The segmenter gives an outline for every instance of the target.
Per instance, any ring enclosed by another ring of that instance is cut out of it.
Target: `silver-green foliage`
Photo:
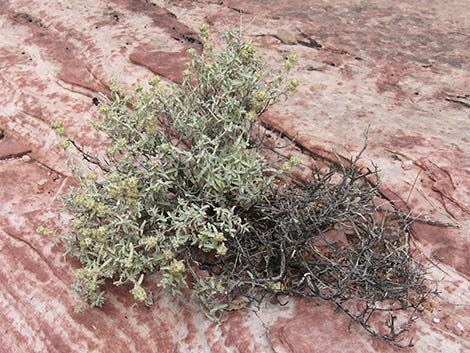
[[[158,285],[172,294],[179,293],[181,288],[188,285],[188,277],[192,279],[194,292],[206,304],[204,297],[224,292],[223,282],[195,276],[194,265],[185,255],[189,248],[216,256],[225,256],[229,251],[225,240],[248,233],[250,227],[240,216],[240,210],[246,210],[264,198],[271,184],[272,171],[266,161],[252,145],[252,128],[258,115],[288,90],[296,86],[296,81],[286,81],[286,73],[295,61],[295,56],[289,56],[285,61],[283,70],[273,72],[257,54],[252,42],[242,40],[240,31],[230,31],[224,35],[226,44],[220,51],[215,51],[210,40],[207,27],[203,25],[200,34],[205,40],[203,53],[199,54],[194,50],[187,51],[192,58],[185,71],[182,85],[164,85],[157,79],[150,80],[148,90],[136,85],[133,94],[123,94],[117,85],[112,86],[113,100],[100,108],[104,118],[94,126],[108,136],[113,143],[106,151],[106,166],[103,172],[86,177],[78,175],[80,185],[64,198],[65,207],[74,217],[70,231],[63,236],[68,254],[78,259],[83,266],[76,273],[75,289],[83,302],[100,307],[104,302],[103,284],[109,279],[116,285],[129,284],[133,286],[131,292],[136,301],[151,304],[150,290],[142,284],[145,275],[159,270]]]

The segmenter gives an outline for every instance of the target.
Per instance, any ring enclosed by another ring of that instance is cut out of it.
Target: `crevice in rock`
[[[53,173],[55,173],[61,177],[61,178],[65,178],[69,176],[64,174],[60,172],[44,163],[40,162],[38,159],[31,157],[31,160],[38,164],[40,166]]]
[[[3,228],[0,228],[1,232],[2,231],[10,237],[15,240],[24,244],[29,248],[44,262],[51,272],[57,279],[68,287],[70,284],[67,283],[63,281],[63,279],[58,276],[55,272],[52,266],[44,255],[34,247],[31,243],[26,240],[22,239],[19,237],[14,235]]]
[[[128,9],[134,12],[138,12],[146,15],[152,19],[155,26],[167,30],[174,39],[193,45],[196,45],[198,49],[202,49],[202,42],[198,35],[188,27],[182,23],[178,21],[175,15],[166,9],[141,0],[133,0],[128,2]]]
[[[467,108],[470,108],[470,95],[468,94],[464,94],[466,95],[447,95],[445,99],[447,101],[455,103],[460,104]]]
[[[40,121],[45,124],[49,126],[50,126],[49,122],[40,116],[38,116],[30,112],[23,109],[21,109],[20,112],[36,120]]]
[[[320,49],[324,47],[318,42],[309,36],[304,33],[304,32],[299,30],[300,33],[303,39],[297,41],[298,44],[301,45],[305,46],[309,48]]]
[[[321,160],[325,162],[336,164],[342,164],[346,166],[349,166],[349,161],[346,157],[323,150],[318,149],[317,151],[313,151],[312,149],[305,146],[301,143],[296,140],[296,136],[293,136],[287,132],[281,130],[274,127],[265,121],[264,122],[261,118],[260,122],[261,126],[268,131],[278,136],[283,139],[291,141],[292,145],[296,147],[301,153],[306,155],[316,160]]]
[[[271,37],[276,39],[280,42],[285,45],[298,45],[317,50],[322,51],[329,52],[340,55],[346,55],[352,57],[356,60],[360,61],[364,60],[360,56],[354,55],[343,49],[332,48],[330,47],[326,47],[308,35],[298,28],[297,29],[300,35],[300,39],[298,36],[289,37],[285,37],[281,35],[269,33],[265,34],[259,34],[254,37]],[[335,66],[337,65],[330,62],[324,62],[331,66]]]
[[[251,14],[251,12],[246,11],[240,8],[239,8],[232,6],[225,6],[229,9],[232,10],[241,14]]]
[[[31,24],[36,26],[40,28],[43,28],[44,26],[42,22],[42,20],[27,13],[23,12],[18,12],[11,16],[12,20],[15,22],[23,24]]]
[[[95,97],[98,92],[92,90],[86,87],[80,86],[82,85],[73,84],[69,82],[66,82],[60,79],[56,80],[56,82],[60,87],[69,92],[87,97],[87,98],[91,98]],[[71,87],[67,87],[68,84]]]

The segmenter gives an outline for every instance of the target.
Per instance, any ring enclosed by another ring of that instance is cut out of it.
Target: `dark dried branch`
[[[252,232],[231,240],[229,254],[209,265],[208,269],[219,268],[218,278],[223,278],[228,285],[229,291],[226,297],[231,299],[241,296],[256,298],[260,289],[270,292],[274,295],[288,295],[314,297],[333,302],[338,308],[372,335],[377,336],[401,346],[410,346],[401,342],[402,336],[408,331],[411,320],[401,325],[396,320],[397,313],[410,315],[422,309],[422,305],[434,291],[426,287],[426,269],[412,257],[410,245],[410,224],[414,218],[392,207],[384,208],[382,202],[377,202],[381,195],[377,187],[368,183],[369,175],[377,176],[377,170],[362,170],[355,166],[359,159],[353,158],[350,167],[338,165],[326,173],[313,172],[312,181],[274,190],[268,201],[254,206],[242,215],[252,225]],[[359,312],[351,302],[363,308]]]

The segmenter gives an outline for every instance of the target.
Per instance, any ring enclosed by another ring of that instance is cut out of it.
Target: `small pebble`
[[[42,193],[44,190],[45,186],[48,182],[48,179],[41,179],[41,180],[37,182],[36,186],[34,188],[36,193]]]
[[[433,322],[435,323],[439,323],[440,321],[440,319],[435,317],[434,319],[433,317]]]
[[[462,323],[458,322],[456,325],[456,326],[460,331],[464,331],[464,327]]]
[[[412,169],[413,165],[413,161],[411,160],[406,160],[404,161],[403,161],[401,166],[403,170],[408,170]]]
[[[47,185],[48,179],[43,179],[39,181],[38,180],[37,184],[39,187],[43,187],[46,183]]]

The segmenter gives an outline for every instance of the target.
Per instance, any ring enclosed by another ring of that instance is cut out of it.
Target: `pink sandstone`
[[[242,24],[246,34],[260,47],[260,53],[270,62],[279,61],[286,52],[295,51],[300,61],[292,76],[302,83],[289,100],[281,102],[262,118],[267,125],[295,139],[302,148],[322,160],[351,157],[361,149],[364,129],[370,124],[369,144],[364,163],[374,162],[382,169],[384,194],[402,208],[437,221],[459,223],[459,229],[416,223],[412,230],[416,248],[437,264],[429,275],[440,282],[441,297],[434,300],[432,310],[420,314],[412,333],[415,345],[407,352],[470,352],[470,134],[470,51],[470,20],[467,0],[396,1],[266,0],[243,1],[137,0],[2,0],[0,4],[0,128],[7,137],[0,141],[0,329],[0,351],[7,353],[40,352],[240,352],[306,353],[311,352],[393,352],[399,350],[352,325],[329,305],[316,300],[291,299],[284,308],[266,301],[259,312],[245,311],[231,313],[220,327],[205,319],[189,300],[170,298],[156,291],[152,309],[133,306],[127,288],[109,288],[109,297],[103,309],[91,309],[80,315],[74,313],[70,288],[76,263],[62,258],[62,249],[36,233],[37,225],[61,226],[69,221],[56,198],[73,182],[65,165],[66,158],[50,125],[56,120],[64,120],[66,134],[91,150],[100,151],[108,140],[87,125],[98,113],[93,99],[108,95],[110,79],[116,77],[127,88],[156,74],[167,80],[180,83],[186,48],[201,46],[196,31],[201,23],[209,23],[218,43],[224,29]],[[18,158],[28,153],[30,159]]]

